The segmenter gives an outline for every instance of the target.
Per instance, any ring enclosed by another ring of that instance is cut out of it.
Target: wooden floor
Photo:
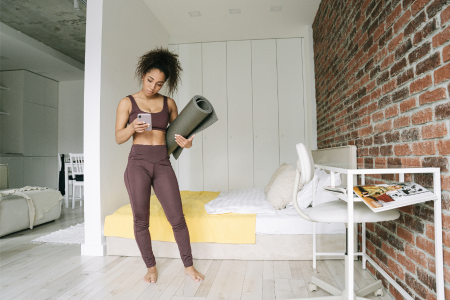
[[[344,285],[344,261],[331,260],[318,262],[317,270],[313,271],[311,261],[249,261],[227,260],[194,260],[194,266],[206,275],[203,283],[196,283],[184,275],[183,266],[180,259],[157,258],[157,267],[160,273],[157,284],[147,284],[141,280],[146,271],[141,257],[123,257],[117,256],[95,257],[80,256],[80,245],[31,244],[30,241],[45,234],[83,222],[83,212],[79,207],[74,210],[64,208],[60,220],[38,226],[31,230],[26,230],[0,238],[0,299],[125,299],[163,299],[180,300],[231,299],[278,300],[299,297],[314,297],[328,294],[322,290],[310,293],[306,287],[312,274],[342,289]],[[360,288],[375,281],[370,273],[362,269],[360,263],[356,261],[355,274],[355,288]],[[366,298],[387,300],[392,298],[386,295],[380,298],[371,295]]]

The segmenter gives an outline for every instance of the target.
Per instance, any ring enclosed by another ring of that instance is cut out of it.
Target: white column
[[[84,147],[85,177],[84,195],[85,203],[84,208],[85,230],[85,243],[81,245],[81,255],[101,256],[105,255],[105,251],[104,238],[102,234],[100,178],[100,136],[101,132],[100,121],[101,75],[102,39],[103,0],[89,1],[87,10],[86,33],[85,72],[84,103]]]

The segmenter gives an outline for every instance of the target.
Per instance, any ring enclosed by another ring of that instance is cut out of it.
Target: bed
[[[288,206],[271,214],[256,214],[254,243],[226,243],[192,242],[192,253],[196,259],[231,259],[254,260],[311,260],[313,256],[313,224],[300,217],[292,206]],[[318,223],[316,227],[317,251],[324,252],[345,252],[345,224],[336,224]],[[322,165],[346,166],[350,168],[356,168],[356,155],[355,146],[348,146],[312,151],[314,160]],[[134,256],[140,256],[139,250],[134,239],[110,235],[106,237],[107,255]],[[156,257],[179,258],[179,251],[176,243],[167,241],[160,241],[152,239],[153,252]],[[342,184],[346,184],[345,176],[341,176]],[[327,257],[327,259],[341,259],[338,257]],[[304,211],[308,213],[308,208]]]

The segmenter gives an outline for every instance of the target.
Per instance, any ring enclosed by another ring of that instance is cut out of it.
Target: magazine
[[[325,186],[324,185],[323,190],[331,193],[337,196],[341,199],[347,201],[347,186]],[[353,197],[359,199],[359,198],[355,192],[353,192]]]
[[[437,199],[436,195],[426,189],[417,183],[411,182],[406,183],[372,185],[356,186],[353,188],[355,193],[359,196],[372,211],[376,212],[383,211],[400,207]]]

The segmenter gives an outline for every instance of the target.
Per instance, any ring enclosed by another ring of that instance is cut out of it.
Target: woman
[[[155,258],[153,254],[149,229],[149,215],[151,186],[153,186],[155,193],[163,208],[167,218],[173,229],[174,234],[185,269],[185,273],[196,281],[204,280],[204,276],[196,270],[193,266],[189,234],[182,209],[182,205],[177,180],[170,162],[166,144],[166,128],[178,115],[177,107],[174,100],[158,93],[167,80],[169,94],[173,94],[177,89],[182,69],[177,56],[166,49],[157,48],[141,56],[136,71],[136,75],[142,82],[142,87],[140,91],[121,100],[118,106],[115,129],[116,143],[121,144],[129,140],[133,135],[133,144],[128,159],[128,164],[124,174],[125,183],[129,196],[133,214],[135,238],[148,271],[143,280],[150,283],[155,283],[157,279],[157,274]],[[150,113],[152,117],[152,130],[144,131],[149,125],[137,120],[138,113]],[[175,135],[175,139],[179,146],[185,148],[191,148],[193,137],[186,139],[179,135]]]

